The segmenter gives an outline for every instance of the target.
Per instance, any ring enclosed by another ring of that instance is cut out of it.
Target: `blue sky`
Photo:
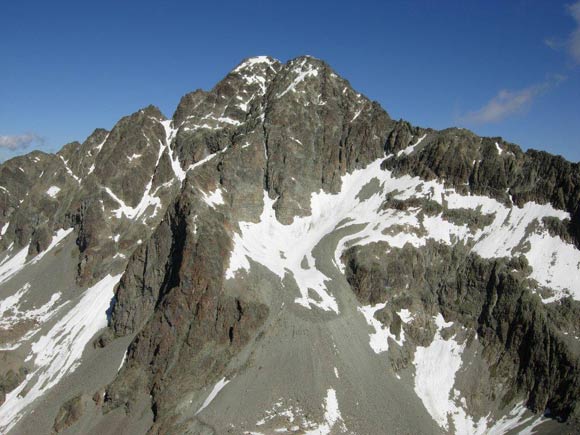
[[[580,1],[539,1],[358,1],[226,2],[146,1],[54,2],[21,0],[0,5],[0,160],[38,148],[53,152],[69,141],[82,140],[97,127],[111,128],[119,118],[152,103],[170,117],[182,95],[197,88],[209,89],[246,56],[267,54],[284,61],[305,53],[323,59],[359,91],[380,102],[393,118],[404,118],[419,126],[438,128],[463,125],[481,135],[501,136],[526,148],[543,149],[580,162]]]

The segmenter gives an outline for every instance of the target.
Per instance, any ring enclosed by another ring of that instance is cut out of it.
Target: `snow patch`
[[[296,75],[295,79],[292,82],[286,89],[277,95],[277,98],[281,98],[289,92],[295,92],[296,86],[302,82],[309,77],[314,77],[318,76],[318,70],[311,64],[306,65],[306,59],[303,59],[301,63],[292,70]]]
[[[127,359],[128,351],[128,349],[125,351],[120,364],[118,369],[117,372],[119,372],[125,363]]]
[[[202,191],[202,194],[204,202],[210,206],[210,207],[215,208],[216,205],[221,205],[225,204],[222,193],[222,189],[219,187],[209,194]]]
[[[410,155],[414,151],[417,146],[421,144],[421,143],[427,136],[427,134],[425,134],[421,137],[420,137],[416,143],[402,150],[397,153],[397,156],[406,155]]]
[[[26,260],[28,252],[29,246],[27,246],[13,256],[5,259],[3,261],[0,265],[0,284],[4,283],[10,279],[23,268],[26,264]]]
[[[488,435],[503,435],[516,428],[531,421],[534,416],[524,417],[526,410],[522,401],[516,405],[509,413],[498,420],[490,427],[484,432],[479,432]],[[524,432],[519,432],[520,435]]]
[[[558,237],[554,237],[550,235],[546,231],[541,233],[535,233],[530,236],[528,240],[530,244],[530,250],[524,254],[532,268],[531,278],[535,279],[540,285],[547,287],[555,291],[555,295],[544,300],[545,303],[553,302],[569,294],[576,300],[580,300],[580,287],[578,287],[580,266],[580,251],[570,244],[564,242]],[[569,273],[572,271],[576,273]]]
[[[211,404],[211,403],[219,393],[230,381],[231,380],[226,380],[226,378],[225,377],[216,383],[212,390],[207,397],[202,405],[197,411],[195,414],[196,416],[208,406]]]
[[[269,423],[274,426],[278,420],[283,420],[284,423],[290,423],[290,427],[286,426],[274,429],[274,432],[298,432],[302,429],[315,429],[319,426],[307,418],[303,410],[299,406],[293,405],[284,405],[283,399],[279,399],[273,406],[271,410],[266,411],[265,417],[259,420],[255,425],[259,427]],[[251,434],[257,434],[260,432],[245,432]]]
[[[130,162],[137,159],[142,157],[142,154],[134,154],[132,155],[127,157],[127,158],[129,161]]]
[[[322,272],[315,268],[315,261],[311,253],[322,237],[333,229],[332,224],[325,226],[326,216],[331,217],[331,210],[321,210],[326,214],[299,218],[295,218],[291,225],[284,225],[277,220],[273,206],[274,202],[264,191],[264,206],[259,223],[239,222],[240,232],[234,234],[234,248],[231,254],[229,267],[226,273],[226,279],[234,278],[236,270],[250,270],[249,258],[267,267],[282,280],[288,272],[293,276],[300,290],[301,295],[295,302],[307,308],[315,306],[327,311],[339,312],[337,303],[333,296],[328,293],[325,284],[328,279]],[[316,294],[317,299],[310,297],[310,290]],[[303,259],[307,257],[307,265],[303,267]]]
[[[274,64],[274,62],[267,56],[256,56],[250,58],[243,62],[234,69],[233,72],[241,72],[241,71],[252,67],[259,64],[265,64],[269,66]]]
[[[47,195],[53,198],[55,198],[57,194],[61,191],[61,188],[57,186],[50,186],[46,192]]]
[[[51,242],[47,248],[29,261],[29,264],[35,264],[39,262],[43,258],[53,249],[63,241],[73,230],[73,227],[65,230],[61,229],[57,230],[52,239]]]
[[[402,309],[397,313],[403,323],[407,324],[411,322],[414,318],[414,315],[407,309]]]
[[[396,342],[399,346],[403,346],[405,340],[404,331],[401,327],[399,340],[395,335],[390,332],[390,328],[384,326],[380,321],[375,318],[375,313],[385,308],[387,304],[386,302],[372,306],[371,305],[359,307],[358,310],[363,314],[368,324],[376,331],[370,335],[370,341],[369,343],[374,352],[378,354],[388,351],[388,342],[389,338]]]
[[[64,166],[67,173],[79,184],[81,183],[81,179],[74,174],[68,165],[66,160],[61,156],[59,156]]]
[[[113,291],[120,279],[121,275],[114,276],[108,275],[81,295],[76,303],[47,333],[32,344],[31,353],[25,361],[32,361],[34,367],[21,384],[6,396],[6,401],[0,408],[0,431],[7,432],[21,419],[26,408],[39,397],[58,383],[67,374],[72,372],[78,367],[84,350],[87,344],[96,333],[107,325],[107,316],[106,312],[114,295]]]
[[[415,391],[429,413],[438,425],[446,430],[449,429],[448,417],[456,413],[458,408],[451,398],[451,394],[455,381],[455,376],[462,363],[461,357],[464,347],[458,344],[454,337],[444,341],[441,335],[441,330],[446,327],[451,326],[452,323],[446,323],[440,314],[434,318],[437,327],[437,331],[432,343],[426,347],[417,347],[413,363],[416,369],[415,380]]]
[[[338,426],[338,430],[347,431],[343,421],[339,407],[338,401],[336,395],[336,391],[330,387],[327,392],[324,402],[325,413],[324,414],[324,422],[314,429],[305,431],[305,435],[329,435],[334,427]]]
[[[445,328],[452,326],[453,322],[445,322],[440,313],[434,319],[437,329],[433,342],[428,347],[417,347],[413,363],[416,369],[414,389],[417,395],[422,401],[425,407],[436,423],[447,432],[450,428],[450,422],[453,426],[453,433],[469,435],[502,435],[529,421],[532,418],[522,418],[525,411],[523,404],[519,404],[506,416],[493,423],[490,419],[489,415],[476,420],[466,412],[466,401],[454,387],[456,375],[462,365],[462,355],[465,345],[459,344],[454,336],[446,340],[442,338],[441,331]]]
[[[15,293],[0,302],[0,328],[5,330],[13,328],[17,325],[26,322],[32,322],[33,326],[14,342],[6,344],[0,346],[0,350],[14,350],[38,333],[42,325],[55,316],[66,303],[56,307],[57,302],[61,299],[61,292],[57,292],[51,295],[49,301],[37,308],[32,308],[25,311],[22,307],[23,298],[29,293],[31,286],[27,283]]]

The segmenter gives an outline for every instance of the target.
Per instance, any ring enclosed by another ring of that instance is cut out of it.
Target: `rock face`
[[[575,398],[580,394],[580,387],[577,376],[578,358],[566,346],[564,339],[550,319],[561,316],[562,307],[543,304],[529,292],[523,275],[528,267],[525,257],[487,261],[465,251],[463,247],[450,247],[428,243],[424,249],[416,249],[408,245],[385,256],[386,246],[354,247],[345,253],[348,280],[362,305],[372,305],[385,300],[392,301],[392,307],[382,316],[383,323],[395,330],[404,326],[408,334],[422,334],[410,326],[401,323],[396,311],[412,305],[415,312],[432,314],[434,309],[444,315],[445,319],[454,321],[475,332],[483,347],[483,358],[489,366],[490,381],[486,389],[475,392],[487,400],[505,403],[523,393],[529,395],[528,406],[536,411],[550,410],[557,415],[579,415]],[[577,328],[577,320],[566,326]],[[375,258],[369,263],[368,258]]]
[[[62,432],[69,427],[78,421],[84,412],[85,410],[87,399],[82,396],[77,396],[63,404],[57,415],[53,426],[54,432],[58,433]]]
[[[110,132],[99,128],[82,143],[70,143],[54,156],[37,152],[0,164],[0,329],[0,355],[8,368],[0,372],[0,432],[42,432],[44,426],[67,433],[320,433],[506,433],[533,428],[541,433],[576,433],[580,427],[580,205],[580,166],[543,152],[526,151],[499,138],[481,138],[464,129],[431,130],[394,120],[376,103],[357,93],[323,61],[306,56],[283,63],[268,57],[247,58],[211,90],[185,94],[170,120],[152,105],[120,120]]]

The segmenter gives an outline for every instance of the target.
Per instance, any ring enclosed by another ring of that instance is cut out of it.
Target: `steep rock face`
[[[36,427],[26,414],[44,399],[44,417],[57,430],[98,433],[124,427],[129,433],[375,433],[387,427],[398,433],[505,433],[535,426],[556,432],[578,428],[579,319],[579,252],[578,165],[541,152],[525,151],[498,138],[481,138],[461,128],[436,131],[393,120],[378,104],[357,93],[324,62],[305,55],[285,63],[263,56],[245,60],[211,90],[185,94],[170,120],[152,105],[120,120],[110,131],[97,129],[82,143],[70,143],[54,156],[35,152],[0,165],[1,241],[0,283],[5,282],[9,296],[6,346],[15,370],[2,374],[0,389],[9,406],[0,406],[0,428],[29,431]],[[52,367],[34,342],[43,334],[47,337],[78,337],[73,362]],[[26,402],[26,388],[36,393],[35,377],[65,379],[87,378],[54,399],[43,389],[37,401]],[[44,264],[67,253],[75,280],[41,285]],[[46,304],[64,324],[45,318],[39,304]],[[567,427],[531,414],[526,409],[566,421]],[[98,306],[100,317],[89,323],[87,306]],[[45,295],[25,310],[28,294]],[[96,336],[90,324],[109,325]]]
[[[66,145],[59,151],[58,155],[62,157],[67,163],[72,173],[83,177],[88,175],[94,171],[93,165],[95,162],[95,157],[100,151],[109,134],[107,130],[100,128],[96,128],[91,135],[81,144],[74,142]]]
[[[469,131],[457,129],[431,133],[417,152],[399,154],[402,145],[389,142],[389,152],[398,154],[385,161],[384,167],[398,174],[411,174],[428,180],[439,179],[459,190],[469,191],[474,194],[490,196],[508,204],[512,202],[519,207],[530,201],[552,204],[555,208],[568,211],[572,215],[571,228],[578,244],[580,185],[580,164],[568,162],[561,157],[551,155],[545,152],[530,150],[524,153],[517,145],[507,143],[500,138],[479,138]]]
[[[111,189],[125,203],[130,207],[134,207],[138,205],[156,167],[160,157],[159,152],[165,140],[165,131],[160,121],[166,119],[157,108],[150,106],[128,117],[121,119],[109,134],[104,142],[94,169],[95,176],[103,185]],[[133,176],[127,178],[125,174],[131,169]]]
[[[118,253],[124,257],[135,248],[137,240],[150,233],[162,215],[161,211],[176,193],[181,181],[175,176],[167,147],[167,132],[163,122],[166,118],[155,108],[151,106],[119,121],[110,133],[102,129],[95,130],[83,144],[76,142],[68,144],[55,156],[36,152],[24,157],[13,159],[3,166],[2,191],[6,197],[3,211],[6,221],[1,242],[5,249],[13,242],[17,249],[29,245],[29,257],[35,256],[47,248],[55,230],[74,227],[78,235],[77,242],[80,249],[78,263],[79,284],[90,284],[116,267],[112,257]]]
[[[485,400],[508,403],[521,394],[529,395],[528,406],[537,411],[548,409],[557,417],[578,419],[578,408],[574,398],[580,394],[580,386],[577,375],[580,365],[580,355],[566,345],[566,338],[561,332],[562,325],[554,326],[552,318],[561,318],[560,308],[542,304],[539,298],[529,293],[525,277],[527,265],[525,258],[489,261],[468,253],[461,246],[452,248],[442,245],[428,244],[424,249],[408,246],[385,255],[385,250],[373,245],[352,248],[345,253],[346,275],[362,305],[375,304],[386,299],[393,302],[387,316],[381,316],[386,326],[407,329],[407,333],[412,336],[420,333],[413,324],[403,324],[395,313],[402,308],[410,308],[413,304],[422,305],[422,311],[429,313],[435,306],[449,320],[458,322],[465,327],[476,332],[483,347],[483,356],[490,368],[490,383],[485,389],[466,393],[468,400],[478,395],[486,396]],[[579,320],[569,318],[564,329],[579,329]],[[424,344],[420,335],[415,345]]]
[[[117,291],[111,326],[117,336],[138,333],[127,354],[128,362],[122,373],[107,391],[109,406],[115,407],[122,403],[129,408],[140,388],[144,388],[153,395],[155,415],[157,419],[156,431],[163,433],[169,429],[167,415],[171,416],[178,399],[194,386],[200,387],[223,370],[225,363],[249,341],[253,334],[266,318],[268,310],[265,305],[225,292],[223,288],[224,273],[230,245],[225,216],[207,205],[191,194],[191,186],[186,185],[179,200],[169,211],[149,242],[134,254]]]
[[[311,192],[320,188],[330,192],[337,192],[340,188],[341,178],[346,172],[364,166],[382,155],[388,129],[391,125],[390,118],[383,109],[353,91],[345,80],[340,78],[323,62],[307,57],[292,60],[272,83],[268,95],[264,124],[265,140],[265,152],[267,156],[266,187],[271,197],[277,197],[276,209],[278,218],[285,223],[291,222],[294,216],[304,216],[310,213],[308,205]]]

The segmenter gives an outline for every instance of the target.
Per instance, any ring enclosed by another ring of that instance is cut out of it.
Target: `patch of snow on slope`
[[[433,318],[438,328],[432,343],[426,347],[417,347],[413,363],[416,369],[414,389],[417,395],[422,401],[425,407],[436,423],[446,431],[450,429],[450,420],[453,426],[453,433],[464,435],[502,435],[530,421],[532,418],[524,418],[525,409],[522,404],[518,404],[511,412],[494,423],[490,421],[489,415],[476,421],[464,409],[465,403],[460,399],[458,391],[454,390],[455,378],[456,374],[462,365],[462,354],[465,347],[457,342],[454,336],[446,340],[442,338],[441,331],[445,328],[452,326],[453,322],[445,322],[441,314]]]
[[[543,423],[544,423],[550,420],[549,419],[544,417],[545,416],[539,416],[529,424],[523,430],[519,431],[519,435],[535,435],[539,432],[536,432],[536,428]]]
[[[288,432],[297,432],[300,430],[315,429],[319,426],[308,419],[303,409],[296,405],[285,405],[283,400],[281,397],[273,406],[271,410],[266,411],[264,417],[255,423],[257,427],[263,426],[267,424],[271,426],[276,426],[280,424],[290,424],[290,427],[281,427],[273,430],[281,433]],[[256,434],[257,432],[246,432]]]
[[[68,165],[66,160],[61,156],[59,156],[61,160],[62,161],[66,171],[76,182],[80,184],[81,182],[80,178],[75,175],[72,171]]]
[[[414,316],[408,309],[402,309],[397,313],[403,323],[407,324],[411,322],[413,320]]]
[[[273,64],[274,62],[267,56],[256,56],[248,59],[243,62],[234,69],[233,72],[239,72],[243,70],[248,68],[252,68],[254,65],[261,64],[266,64],[269,66]]]
[[[106,312],[114,295],[114,288],[120,280],[121,275],[114,276],[108,275],[83,293],[74,305],[47,333],[32,344],[32,350],[27,360],[33,362],[33,368],[24,381],[14,390],[7,395],[5,403],[0,408],[0,432],[7,432],[20,420],[26,407],[48,390],[55,386],[65,375],[75,370],[79,364],[84,350],[87,344],[96,333],[107,325],[107,317]]]
[[[553,302],[569,294],[576,300],[580,300],[580,291],[576,284],[580,278],[580,251],[570,244],[557,237],[549,235],[548,231],[542,223],[543,217],[553,217],[563,220],[571,218],[568,212],[555,209],[549,204],[542,205],[532,202],[527,203],[522,207],[507,207],[488,197],[478,196],[463,197],[455,192],[446,196],[449,208],[478,208],[483,214],[494,214],[494,219],[491,225],[477,231],[472,237],[476,241],[473,251],[484,258],[510,257],[516,254],[524,254],[533,270],[531,276],[541,285],[554,290],[554,296],[545,300],[545,303]]]
[[[3,226],[0,231],[0,235],[3,236],[5,235],[8,228],[10,224],[10,222],[6,222]]]
[[[62,242],[73,230],[73,227],[65,230],[61,229],[57,230],[51,241],[51,242],[47,248],[29,261],[29,264],[35,264],[37,263],[54,248]]]
[[[222,189],[218,187],[213,192],[209,193],[209,194],[202,191],[203,198],[204,202],[210,206],[210,207],[215,208],[216,205],[221,205],[225,204],[222,193]]]
[[[404,332],[401,327],[400,336],[398,340],[395,335],[390,332],[390,328],[384,326],[380,321],[375,318],[375,313],[385,308],[387,302],[373,306],[367,306],[359,307],[358,309],[364,316],[367,322],[375,331],[374,333],[370,334],[370,345],[376,354],[388,351],[388,339],[390,338],[400,346],[403,346],[405,339]]]
[[[28,294],[31,287],[29,283],[27,283],[14,294],[0,301],[0,329],[12,329],[19,324],[31,322],[33,326],[20,337],[16,341],[6,344],[0,346],[0,350],[13,350],[19,347],[22,343],[27,341],[35,335],[45,323],[57,314],[66,303],[59,306],[55,306],[61,297],[61,292],[54,293],[46,303],[37,308],[33,308],[26,310],[22,308],[23,297]]]
[[[527,235],[528,227],[535,222],[540,223],[543,217],[555,217],[562,220],[570,217],[568,213],[557,210],[549,205],[541,205],[533,202],[527,203],[521,208],[517,207],[508,208],[499,203],[484,197],[471,197],[478,202],[476,206],[481,206],[481,212],[487,214],[496,214],[493,223],[484,229],[479,231],[476,236],[477,242],[473,248],[476,253],[485,258],[510,257],[514,248],[518,247],[525,239]],[[448,198],[455,201],[460,198]]]
[[[57,231],[48,247],[42,252],[27,262],[26,259],[28,254],[29,246],[27,246],[12,257],[8,256],[12,246],[8,249],[8,253],[0,264],[0,284],[1,284],[9,280],[27,265],[30,264],[34,264],[38,262],[72,232],[73,228],[65,230],[61,229]]]
[[[185,179],[186,173],[182,167],[178,157],[171,148],[171,144],[177,133],[178,129],[174,128],[172,120],[161,121],[165,131],[165,144],[168,150],[172,168],[176,176],[181,183]]]
[[[524,254],[533,270],[531,274],[531,278],[535,279],[539,284],[550,288],[557,291],[553,297],[545,299],[544,302],[547,303],[560,299],[564,294],[571,294],[576,300],[580,300],[579,274],[580,268],[580,251],[573,246],[564,242],[558,237],[554,237],[545,232],[540,234],[536,233],[531,235],[529,239],[530,245],[530,250]],[[574,270],[577,273],[569,273]]]
[[[330,210],[321,210],[325,215],[312,216],[304,218],[295,218],[291,225],[284,225],[277,220],[273,206],[274,202],[264,191],[264,207],[259,223],[239,222],[240,234],[234,233],[234,248],[231,254],[229,267],[226,273],[226,279],[234,278],[236,271],[241,269],[250,270],[249,258],[265,266],[282,279],[288,271],[292,274],[300,290],[301,296],[296,299],[297,303],[307,308],[313,305],[325,310],[339,312],[338,306],[334,297],[327,292],[325,283],[328,279],[324,274],[314,267],[315,262],[311,252],[323,236],[333,230],[333,225],[324,224],[331,217]],[[310,289],[316,293],[318,300],[312,299],[309,295]],[[302,268],[304,258],[308,258],[308,264]]]
[[[14,312],[17,306],[24,295],[30,288],[30,284],[26,283],[22,288],[12,295],[7,297],[0,301],[0,326],[5,327],[9,322],[7,312]]]
[[[237,126],[241,125],[241,122],[237,120],[227,117],[222,116],[220,117],[215,118],[215,120],[221,123],[224,123],[232,125]]]
[[[202,411],[212,402],[219,393],[230,381],[231,380],[226,380],[226,378],[225,377],[216,383],[212,390],[207,397],[202,405],[197,411],[195,415],[199,414]]]
[[[118,203],[120,207],[112,212],[119,220],[123,215],[127,218],[133,220],[138,218],[153,205],[154,209],[149,217],[154,217],[161,206],[161,202],[160,198],[151,194],[152,178],[146,187],[144,194],[137,206],[133,207],[128,206],[127,204],[113,193],[109,187],[105,187],[105,191]]]
[[[360,115],[362,112],[363,108],[360,108],[355,114],[351,120],[351,122],[355,121]]]
[[[159,198],[150,194],[151,185],[151,181],[150,181],[140,202],[137,206],[133,207],[128,206],[127,204],[112,192],[110,188],[105,187],[105,190],[109,195],[113,199],[118,203],[120,207],[112,212],[119,220],[123,215],[126,217],[133,220],[138,218],[151,206],[156,207],[150,217],[154,217],[161,206],[161,202]]]
[[[197,168],[198,167],[203,166],[203,165],[217,156],[227,151],[229,147],[224,148],[224,149],[208,155],[202,159],[192,164],[187,168],[187,172],[188,172]]]
[[[130,162],[139,158],[142,157],[142,154],[134,154],[132,155],[127,157],[127,158]]]
[[[327,389],[327,394],[324,403],[325,412],[324,417],[325,421],[316,428],[312,430],[305,431],[305,435],[329,435],[336,425],[340,431],[347,431],[341,415],[335,389]]]
[[[127,359],[128,352],[128,348],[124,353],[120,364],[118,369],[117,372],[119,372],[125,363]]]
[[[103,141],[96,146],[91,154],[93,156],[99,153],[103,147],[108,138],[110,133],[107,133]]]
[[[314,66],[310,64],[306,65],[306,59],[303,59],[300,64],[293,69],[293,71],[296,75],[296,76],[292,83],[282,92],[277,95],[277,98],[281,98],[289,92],[295,92],[296,86],[307,78],[310,77],[316,77],[318,74],[318,70]]]
[[[417,142],[415,144],[411,145],[397,153],[397,156],[406,155],[410,155],[414,151],[417,146],[421,144],[421,143],[427,136],[427,134],[424,134],[423,136],[419,138]]]
[[[26,260],[28,252],[29,246],[27,246],[13,256],[9,258],[5,258],[3,262],[0,265],[0,284],[6,282],[22,269],[26,264]]]
[[[457,406],[450,397],[455,381],[455,376],[462,363],[461,356],[464,346],[457,343],[453,337],[447,340],[442,339],[441,330],[452,325],[452,322],[446,323],[440,313],[435,319],[437,331],[432,343],[426,347],[417,347],[413,363],[416,369],[415,380],[415,391],[429,413],[438,425],[446,430],[449,429],[448,417],[457,411]]]
[[[53,198],[57,197],[55,196],[62,190],[57,186],[50,186],[46,192],[47,195]]]
[[[523,417],[526,412],[523,402],[516,405],[509,413],[498,420],[484,432],[487,435],[503,435],[514,429],[531,421],[534,417],[533,416],[527,417]]]

